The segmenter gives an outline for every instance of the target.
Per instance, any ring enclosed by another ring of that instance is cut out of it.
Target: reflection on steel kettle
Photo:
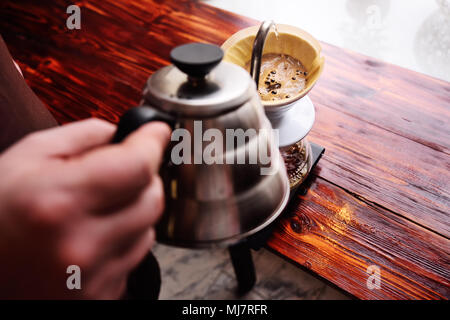
[[[175,129],[160,172],[164,183],[166,202],[165,212],[157,227],[157,240],[163,243],[185,247],[205,247],[230,245],[260,230],[272,222],[283,210],[289,196],[289,185],[284,165],[272,132],[271,125],[264,113],[254,82],[245,70],[232,64],[222,61],[223,53],[219,47],[207,44],[193,43],[174,48],[171,53],[171,59],[174,64],[159,70],[149,78],[143,92],[142,106],[130,109],[121,119],[113,142],[119,142],[144,123],[157,120],[167,122]],[[261,158],[261,149],[267,153]]]

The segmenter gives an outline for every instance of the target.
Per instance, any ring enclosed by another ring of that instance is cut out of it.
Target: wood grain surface
[[[326,147],[326,153],[313,173],[311,187],[306,196],[296,196],[278,223],[277,230],[267,245],[274,251],[331,282],[358,298],[399,299],[450,299],[450,173],[450,84],[339,48],[323,43],[323,53],[326,58],[325,70],[310,96],[316,107],[316,122],[310,134],[311,140]],[[139,102],[142,88],[148,76],[168,63],[169,51],[176,45],[196,41],[220,44],[233,33],[258,22],[193,1],[157,0],[75,1],[82,9],[82,29],[71,31],[66,28],[66,8],[72,1],[31,1],[1,1],[0,6],[0,32],[20,65],[29,84],[61,123],[92,117],[100,117],[116,123],[122,113]],[[366,284],[368,277],[367,266],[376,265],[381,269],[381,288],[370,290]]]

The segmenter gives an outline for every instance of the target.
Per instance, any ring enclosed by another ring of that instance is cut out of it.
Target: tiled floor
[[[257,283],[253,290],[244,296],[239,296],[236,292],[236,281],[227,249],[203,250],[190,250],[170,247],[158,244],[154,249],[154,253],[160,264],[162,276],[162,285],[160,299],[349,299],[345,295],[297,267],[266,250],[252,251],[257,274]]]

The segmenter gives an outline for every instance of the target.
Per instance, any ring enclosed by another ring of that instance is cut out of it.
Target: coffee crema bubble
[[[258,90],[260,96],[263,101],[274,101],[291,98],[301,92],[305,88],[307,73],[300,61],[286,54],[275,54],[271,53],[262,55],[260,75]],[[247,71],[250,71],[250,62],[248,62],[245,67]]]

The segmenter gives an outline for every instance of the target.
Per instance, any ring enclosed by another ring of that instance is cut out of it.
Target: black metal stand
[[[149,252],[144,259],[130,274],[128,278],[126,292],[123,298],[127,300],[156,300],[158,299],[161,287],[161,274],[159,264],[153,253]]]
[[[256,277],[254,265],[250,249],[247,242],[245,241],[228,247],[229,252],[234,270],[237,279],[238,285],[238,291],[241,295],[251,290],[256,282]]]

